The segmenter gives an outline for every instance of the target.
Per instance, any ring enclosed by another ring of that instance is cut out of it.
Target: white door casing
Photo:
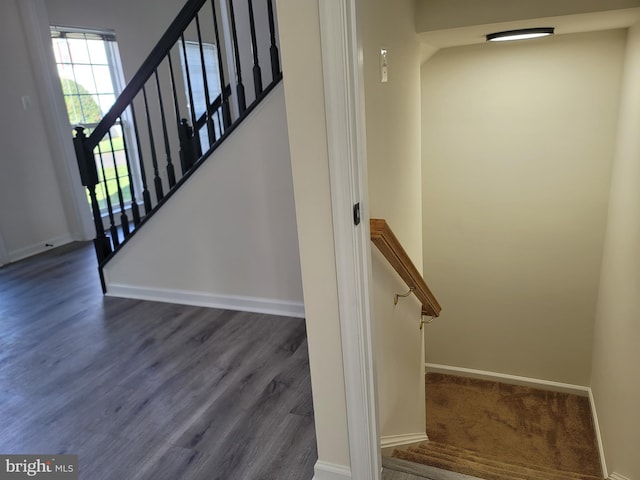
[[[381,473],[381,462],[377,422],[370,294],[371,276],[370,234],[368,220],[364,115],[361,43],[356,24],[356,0],[320,0],[319,4],[329,161],[340,318],[351,469],[351,478],[355,480],[379,480]],[[362,221],[356,226],[354,222],[353,207],[359,202]]]

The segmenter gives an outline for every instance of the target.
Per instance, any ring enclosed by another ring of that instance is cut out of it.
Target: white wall
[[[0,94],[2,99],[3,113],[0,123],[0,134],[2,149],[0,160],[0,227],[4,240],[8,261],[14,261],[46,249],[45,244],[57,245],[69,242],[73,236],[64,208],[63,200],[55,170],[55,162],[45,129],[46,103],[42,101],[37,85],[21,17],[16,0],[8,0],[0,3],[0,55],[7,66],[0,77]],[[28,107],[24,109],[22,97],[28,97]]]
[[[589,385],[595,309],[607,208],[625,38],[624,30],[560,36],[522,43],[481,45],[440,50],[422,68],[424,270],[444,307],[442,317],[427,331],[426,352],[428,362],[582,385]]]
[[[315,480],[350,478],[349,440],[347,427],[346,408],[334,244],[326,128],[318,4],[318,0],[277,0],[289,137],[306,316],[318,457]]]
[[[420,118],[420,45],[414,29],[414,1],[407,0],[392,3],[377,0],[365,4],[357,14],[363,37],[364,79],[368,181],[371,218],[385,218],[420,271],[422,268]],[[373,287],[375,330],[375,345],[380,433],[384,443],[399,435],[425,434],[424,383],[422,334],[419,328],[421,306],[414,296],[401,300],[396,307],[393,303],[394,293],[404,293],[409,289],[380,253],[372,246]],[[388,50],[388,83],[380,82],[379,54],[381,47]]]
[[[640,358],[640,326],[637,313],[640,309],[640,190],[640,141],[638,134],[640,127],[640,31],[639,24],[629,31],[621,100],[608,220],[595,327],[592,374],[591,383],[600,424],[608,470],[632,479],[640,478],[640,459],[637,454],[637,448],[640,443],[640,417],[637,406],[640,402],[640,385],[638,381]]]
[[[282,87],[278,87],[253,113],[178,192],[144,226],[105,268],[108,292],[112,294],[251,310],[303,315],[301,282],[288,141]]]

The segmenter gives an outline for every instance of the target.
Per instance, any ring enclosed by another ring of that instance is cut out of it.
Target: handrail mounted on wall
[[[420,273],[415,266],[397,238],[387,223],[384,219],[370,219],[370,236],[372,241],[395,270],[416,296],[422,305],[422,315],[433,317],[438,317],[441,311],[441,307]]]

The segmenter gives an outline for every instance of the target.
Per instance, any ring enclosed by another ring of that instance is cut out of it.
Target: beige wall
[[[419,33],[429,31],[509,21],[557,16],[638,7],[640,0],[538,0],[529,2],[508,0],[436,0],[417,0],[416,28]]]
[[[420,46],[414,28],[414,1],[406,0],[391,3],[383,0],[369,1],[358,13],[363,38],[367,165],[371,217],[386,219],[419,269],[422,267],[420,124]],[[375,345],[380,433],[383,438],[396,435],[425,433],[422,335],[419,329],[420,305],[414,296],[401,300],[396,307],[393,303],[393,294],[406,292],[408,288],[378,251],[372,245],[372,266],[375,331]],[[381,47],[388,50],[388,83],[380,82],[379,55]]]
[[[319,461],[341,467],[349,467],[350,463],[341,344],[330,188],[319,23],[318,1],[314,0],[277,0],[286,104],[304,296],[306,314],[318,455]]]
[[[625,38],[624,30],[560,36],[523,43],[481,45],[441,50],[422,67],[424,270],[444,307],[442,318],[427,329],[426,355],[429,362],[582,385],[589,385],[594,316],[603,243]]]
[[[640,139],[638,135],[640,128],[640,24],[629,31],[616,146],[607,229],[595,328],[592,379],[591,383],[600,423],[608,469],[631,479],[640,478],[640,458],[636,452],[640,443],[640,417],[637,406],[640,402],[640,384],[638,380],[640,360],[640,326],[637,313],[640,309],[640,184]]]

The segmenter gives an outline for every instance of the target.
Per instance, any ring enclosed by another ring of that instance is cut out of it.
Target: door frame
[[[362,55],[362,44],[357,25],[357,0],[319,0],[320,24],[331,192],[339,304],[351,470],[351,478],[355,480],[377,480],[381,478],[381,456],[377,420],[376,391],[372,328],[371,287],[371,256],[366,171],[366,161]],[[353,207],[359,203],[361,223],[355,225]]]

